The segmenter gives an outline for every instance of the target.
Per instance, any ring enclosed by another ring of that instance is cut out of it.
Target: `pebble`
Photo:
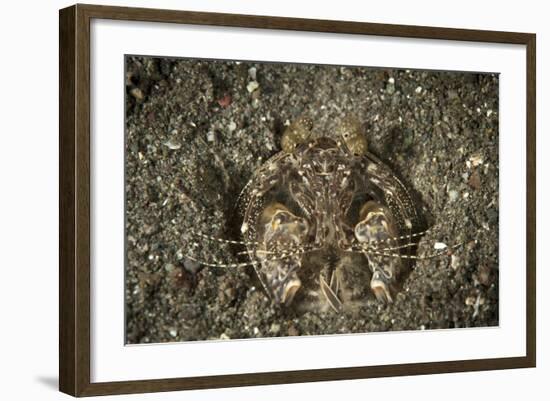
[[[225,94],[223,97],[217,100],[218,104],[223,108],[225,108],[232,104],[232,96],[229,94]]]
[[[482,295],[478,294],[477,298],[474,304],[474,313],[472,317],[475,319],[478,316],[479,312],[479,306],[482,305],[483,305],[484,301],[481,297],[481,296]]]
[[[447,245],[444,243],[440,242],[436,242],[434,245],[434,249],[438,250],[442,250],[447,248]]]
[[[181,148],[181,144],[178,142],[174,140],[171,139],[163,143],[165,146],[172,150],[177,150]]]
[[[257,81],[252,81],[248,83],[247,88],[248,92],[251,93],[258,89],[259,87],[259,85]]]
[[[482,164],[484,160],[482,156],[477,154],[476,155],[472,155],[469,159],[470,162],[473,167],[477,167],[478,165]]]
[[[208,131],[207,134],[207,141],[210,142],[214,142],[215,140],[215,133],[212,131]]]
[[[451,257],[451,268],[456,271],[458,269],[460,261],[460,258],[456,255],[453,254]]]
[[[232,287],[230,287],[224,290],[224,295],[228,301],[230,301],[234,300],[236,295],[236,290]]]
[[[458,195],[458,191],[454,190],[450,190],[448,193],[450,201],[454,201],[458,199],[459,193]]]
[[[131,95],[138,100],[140,100],[140,101],[144,99],[144,95],[140,88],[133,88],[130,92]]]
[[[458,94],[456,90],[448,90],[447,93],[448,98],[451,100],[458,99]]]
[[[478,190],[481,188],[481,184],[480,177],[477,171],[475,171],[470,177],[468,181],[468,184],[473,188]]]
[[[169,333],[172,337],[176,337],[178,333],[176,329],[171,329],[170,328]]]
[[[390,95],[392,95],[395,91],[395,87],[394,82],[395,82],[394,78],[389,78],[386,87],[386,92]],[[383,99],[383,96],[380,97]]]
[[[298,336],[299,334],[299,333],[295,326],[293,325],[288,328],[288,335],[291,336]]]
[[[280,324],[276,323],[273,323],[270,328],[270,333],[277,334],[280,332],[280,328],[281,328]]]
[[[248,75],[251,80],[256,81],[256,76],[257,78],[256,72],[257,74],[257,69],[254,67],[252,67],[248,69]]]
[[[416,93],[419,94],[422,92],[422,87],[420,86],[418,86],[415,90]]]
[[[194,274],[200,270],[200,265],[199,263],[192,260],[186,258],[183,263],[183,265],[186,271],[187,271]]]
[[[229,125],[228,123],[228,128],[229,132],[231,132],[235,131],[236,127],[237,127],[235,122],[234,121],[230,121]]]
[[[488,286],[490,283],[491,272],[490,268],[486,265],[485,264],[481,264],[478,268],[478,279],[480,283],[486,286]]]

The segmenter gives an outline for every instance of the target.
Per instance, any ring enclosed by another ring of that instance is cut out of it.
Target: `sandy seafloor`
[[[245,338],[495,326],[499,323],[498,284],[498,75],[407,70],[345,67],[127,57],[126,148],[126,342],[143,343]],[[420,240],[418,256],[434,253],[434,243],[465,244],[448,257],[419,261],[403,282],[393,304],[382,305],[370,294],[358,310],[336,313],[331,310],[300,312],[294,309],[275,307],[263,291],[252,267],[233,269],[199,267],[184,258],[191,242],[200,242],[201,255],[227,263],[246,260],[236,256],[237,249],[193,237],[190,229],[223,238],[239,239],[234,204],[241,189],[261,163],[280,150],[280,138],[286,124],[302,114],[314,119],[314,136],[333,136],[335,126],[344,115],[354,115],[363,123],[371,151],[392,167],[418,199],[418,208],[432,229]]]

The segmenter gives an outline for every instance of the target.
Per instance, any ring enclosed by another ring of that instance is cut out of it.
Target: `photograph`
[[[225,60],[125,55],[125,91],[125,343],[130,344],[300,336],[474,328],[499,326],[499,73],[487,72],[423,70],[378,66],[322,65],[246,60]]]

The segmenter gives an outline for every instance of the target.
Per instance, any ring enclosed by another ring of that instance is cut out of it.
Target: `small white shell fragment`
[[[447,245],[444,243],[440,242],[436,242],[434,245],[434,249],[437,250],[442,250],[447,248]]]
[[[488,110],[487,111],[487,117],[490,117],[492,115],[493,111],[490,109]]]
[[[165,146],[172,150],[177,150],[181,148],[181,144],[174,140],[171,139],[165,142],[164,143]]]
[[[367,168],[367,171],[372,172],[376,172],[378,168],[376,164],[372,163],[370,163]]]
[[[243,233],[243,234],[247,232],[248,230],[248,225],[249,224],[245,223],[241,226],[241,233]]]
[[[247,88],[248,92],[251,93],[255,91],[259,86],[258,82],[256,81],[252,81],[248,83]]]
[[[394,84],[395,83],[395,79],[392,77],[391,76],[388,80],[389,85],[390,84]]]
[[[448,193],[450,201],[456,201],[454,200],[458,199],[459,194],[458,193],[456,190],[450,190]]]
[[[415,90],[416,93],[419,94],[422,92],[422,87],[420,86],[418,86]]]
[[[228,128],[229,132],[233,132],[236,128],[237,127],[235,122],[234,121],[230,121],[229,125],[228,123]]]
[[[171,329],[170,328],[169,333],[172,337],[176,337],[177,335],[177,330],[175,329]]]
[[[482,295],[478,294],[476,300],[474,304],[474,313],[472,317],[475,318],[478,316],[479,312],[479,307],[482,303],[481,300],[481,296]]]
[[[458,269],[459,265],[459,257],[453,254],[451,257],[451,268],[456,271]]]
[[[274,323],[271,324],[269,331],[271,333],[278,333],[280,330],[280,324]]]
[[[256,75],[257,69],[254,67],[252,67],[248,69],[248,74],[251,80],[256,81]]]
[[[215,135],[213,131],[209,131],[208,133],[207,131],[207,141],[210,142],[214,142],[215,138]]]
[[[472,155],[469,160],[471,163],[473,167],[476,167],[484,162],[483,157],[480,155]]]

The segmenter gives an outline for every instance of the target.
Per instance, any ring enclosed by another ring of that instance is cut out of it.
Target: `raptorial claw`
[[[271,295],[274,301],[279,304],[290,305],[296,294],[301,287],[302,283],[297,273],[301,266],[301,249],[305,249],[303,243],[308,231],[308,224],[304,219],[292,213],[282,203],[273,203],[265,208],[260,219],[263,224],[263,243],[256,253],[262,262],[262,272],[258,274],[265,288]],[[266,255],[275,254],[285,255],[289,249],[296,249],[295,254],[289,257],[274,259],[270,259]],[[265,251],[265,255],[261,254]]]
[[[391,214],[387,208],[374,201],[369,201],[363,207],[360,213],[360,221],[355,228],[355,236],[360,243],[364,244],[363,253],[367,257],[372,274],[371,289],[378,300],[389,304],[393,301],[390,288],[395,281],[402,268],[402,262],[400,258],[391,258],[386,256],[382,253],[378,252],[376,246],[371,250],[368,245],[372,243],[388,242],[390,247],[393,238],[398,234]],[[399,250],[399,246],[394,249]]]

